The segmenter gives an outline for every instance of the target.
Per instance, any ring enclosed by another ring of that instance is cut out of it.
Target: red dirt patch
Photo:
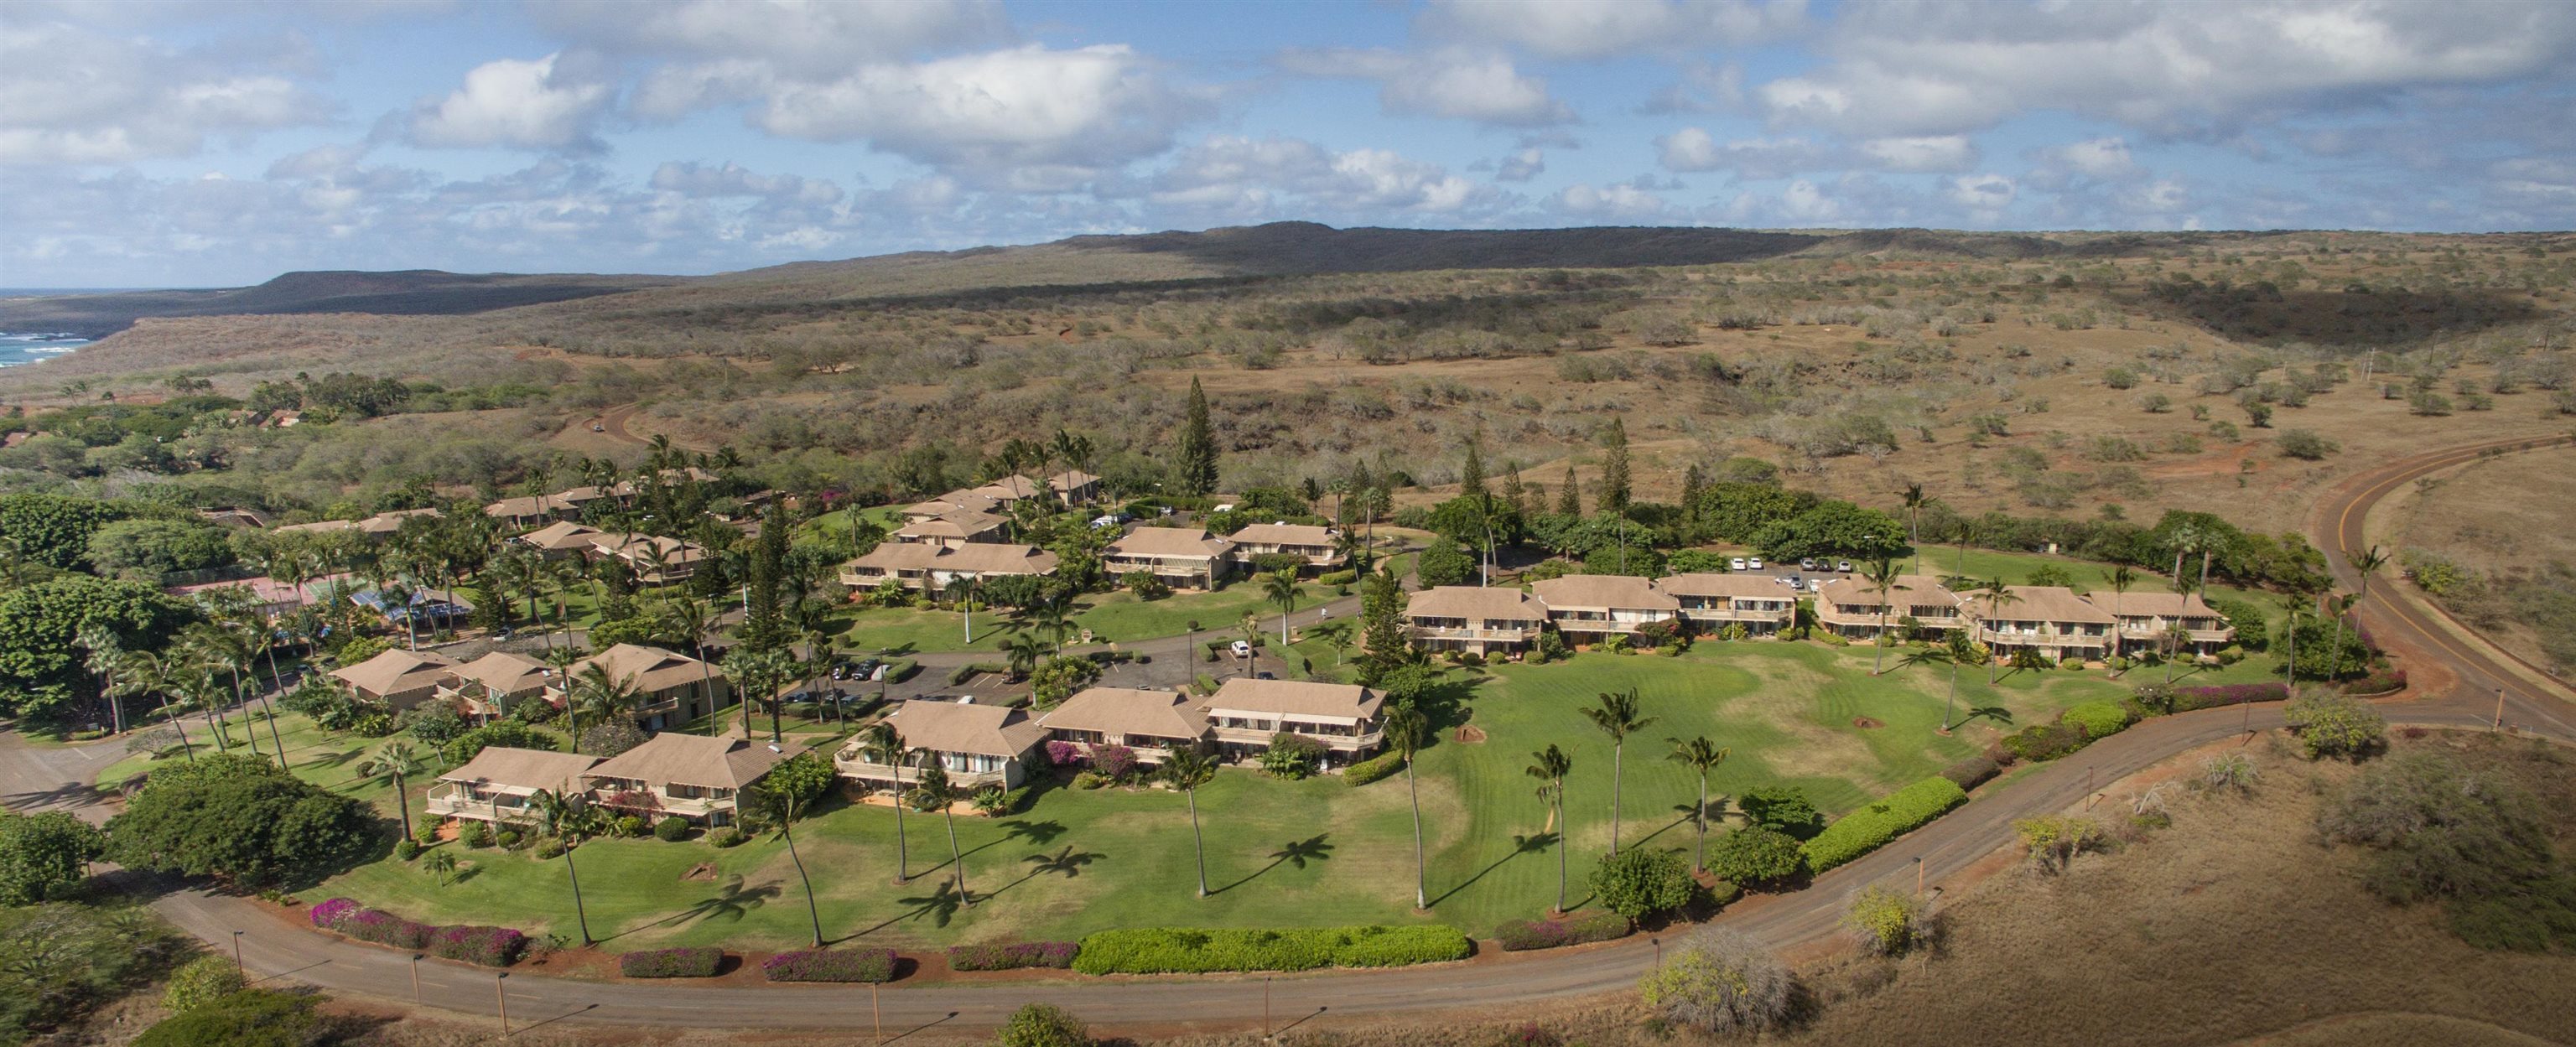
[[[1454,732],[1454,740],[1462,744],[1480,744],[1486,741],[1488,736],[1485,731],[1471,725],[1462,725]]]
[[[712,863],[698,863],[681,876],[681,881],[712,882],[717,878],[716,866]]]
[[[1852,723],[1856,728],[1865,729],[1876,729],[1884,726],[1882,722],[1869,717],[1854,717]]]

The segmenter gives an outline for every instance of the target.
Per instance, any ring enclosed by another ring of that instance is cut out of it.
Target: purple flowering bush
[[[2286,683],[2266,682],[2262,683],[2184,687],[2175,689],[2177,711],[2183,711],[2259,702],[2287,701],[2290,696]]]
[[[508,966],[516,960],[526,943],[526,936],[516,929],[481,925],[449,925],[438,928],[431,937],[427,950],[434,956],[492,967]]]
[[[1092,748],[1089,758],[1090,769],[1115,781],[1124,782],[1133,777],[1140,764],[1132,749],[1119,745],[1099,745]]]
[[[1045,754],[1050,766],[1062,767],[1075,766],[1084,761],[1080,747],[1069,741],[1051,740],[1045,743]]]
[[[1552,948],[1617,939],[1631,934],[1634,926],[1626,917],[1605,910],[1564,916],[1552,919],[1507,921],[1497,928],[1497,938],[1505,951],[1521,951]]]
[[[421,949],[427,944],[434,930],[432,926],[402,918],[393,914],[370,908],[362,908],[345,915],[334,924],[333,929],[353,939],[404,949]]]
[[[881,983],[892,979],[897,965],[897,955],[890,949],[854,949],[850,950],[808,950],[776,953],[762,963],[764,979],[773,982]]]
[[[952,946],[948,951],[950,968],[960,971],[985,971],[1027,968],[1069,968],[1080,948],[1075,942],[1033,941]]]
[[[314,904],[308,910],[308,917],[313,927],[326,930],[336,930],[340,922],[351,914],[359,910],[360,906],[353,899],[334,897]]]
[[[623,953],[619,958],[620,974],[632,978],[712,977],[717,973],[724,956],[722,949],[711,947],[674,947]]]

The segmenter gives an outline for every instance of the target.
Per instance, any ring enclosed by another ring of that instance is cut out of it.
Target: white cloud
[[[1947,194],[1952,200],[1989,221],[2014,202],[2017,195],[2017,186],[2011,178],[1996,173],[1984,173],[1958,177],[1949,182]]]
[[[1561,191],[1555,199],[1556,206],[1562,211],[1587,219],[1635,221],[1670,217],[1675,211],[1670,203],[1653,192],[1634,184],[1615,184],[1599,187],[1578,183]]]
[[[1390,212],[1421,215],[1451,215],[1497,203],[1499,194],[1432,163],[1415,160],[1387,150],[1365,148],[1337,153],[1301,139],[1216,136],[1176,153],[1170,165],[1151,178],[1149,196],[1157,204],[1247,216],[1269,215],[1282,207],[1301,207],[1333,216]]]
[[[1866,140],[1853,147],[1836,146],[1799,137],[1750,139],[1721,142],[1703,128],[1689,127],[1656,139],[1659,163],[1668,170],[1679,172],[1727,171],[1750,179],[1769,179],[1845,169],[1866,169],[1902,172],[1954,172],[1972,168],[1979,154],[1973,144],[1961,135]]]
[[[702,199],[757,197],[828,206],[841,200],[845,193],[831,181],[792,175],[761,175],[733,162],[712,166],[696,162],[670,161],[657,167],[648,184],[654,189]]]
[[[530,8],[539,21],[592,47],[623,53],[662,54],[755,62],[781,77],[831,80],[857,63],[900,59],[931,49],[1007,42],[1013,33],[997,0],[903,0],[899,2],[866,3],[825,0],[693,0],[648,4],[622,0],[556,0]]]
[[[1665,53],[1723,44],[1739,45],[1783,35],[1805,23],[1804,0],[1775,0],[1759,3],[1742,0],[1434,0],[1417,23],[1427,36],[1514,47],[1550,58],[1593,60],[1640,52]]]
[[[614,100],[614,86],[578,71],[558,53],[534,60],[498,59],[478,66],[466,73],[462,86],[442,99],[425,99],[416,105],[404,125],[407,140],[424,147],[472,148],[499,147],[594,150],[601,147],[592,134],[593,124]]]
[[[1373,80],[1379,82],[1381,104],[1387,112],[1468,120],[1505,127],[1538,128],[1571,123],[1578,119],[1572,107],[1550,95],[1546,80],[1520,73],[1508,57],[1497,52],[1450,48],[1417,55],[1382,49],[1291,50],[1277,57],[1280,67],[1300,75]]]
[[[294,71],[306,62],[300,39],[283,41],[281,47],[219,46],[183,49],[146,38],[106,36],[67,23],[0,19],[0,149],[0,164],[110,164],[199,154],[210,139],[243,139],[268,130],[325,123],[334,106],[300,82]]]
[[[1977,148],[1963,135],[1874,138],[1858,145],[1859,153],[1880,169],[1904,172],[1954,172],[1972,169],[1980,159]]]
[[[1762,83],[1753,95],[1775,124],[1810,124],[1870,136],[1947,135],[1983,129],[2025,112],[2054,109],[2110,119],[2162,133],[2193,133],[2275,118],[2291,108],[2330,109],[2376,102],[2392,92],[2433,85],[2497,83],[2546,71],[2576,52],[2576,8],[2562,3],[2507,1],[2454,5],[2355,0],[2330,4],[2244,0],[2224,5],[1944,3],[1846,6],[1832,33],[1816,38],[1829,60],[1815,71]]]
[[[1544,152],[1537,148],[1526,148],[1503,157],[1496,165],[1495,180],[1509,182],[1525,182],[1533,180],[1546,169]]]

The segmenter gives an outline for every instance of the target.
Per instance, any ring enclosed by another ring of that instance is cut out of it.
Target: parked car
[[[1246,641],[1238,640],[1232,642],[1230,649],[1235,658],[1247,658],[1251,656],[1252,649]]]
[[[1752,557],[1747,560],[1750,570],[1762,570],[1764,566],[1763,560],[1759,557]]]
[[[1748,569],[1748,561],[1744,558],[1740,557],[1730,558],[1729,565],[1730,570],[1735,571],[1743,571]]]
[[[1805,581],[1802,575],[1789,575],[1786,579],[1790,587],[1794,589],[1804,589]]]
[[[1851,573],[1854,569],[1852,562],[1848,560],[1839,560],[1836,566],[1836,571],[1844,573]]]
[[[1818,569],[1818,564],[1816,560],[1811,558],[1802,558],[1799,562],[1801,570],[1812,571]]]

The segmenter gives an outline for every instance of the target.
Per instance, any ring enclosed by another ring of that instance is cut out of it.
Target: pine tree
[[[1211,425],[1207,399],[1198,379],[1193,378],[1175,462],[1175,478],[1178,491],[1182,496],[1199,497],[1215,493],[1218,479],[1217,451]]]
[[[1461,497],[1481,497],[1486,493],[1484,468],[1477,443],[1472,439],[1467,443],[1465,460],[1460,477]]]
[[[1507,460],[1502,487],[1504,500],[1511,508],[1516,516],[1526,518],[1529,514],[1528,493],[1523,484],[1516,461]]]
[[[1605,455],[1602,478],[1597,496],[1598,509],[1605,513],[1622,513],[1630,502],[1630,469],[1627,438],[1622,420],[1614,415],[1604,436]]]
[[[773,501],[764,517],[749,566],[746,621],[740,635],[742,645],[750,651],[782,650],[790,642],[791,632],[785,622],[780,600],[790,526],[786,518],[782,501]]]
[[[1382,571],[1370,575],[1363,585],[1362,627],[1366,651],[1358,661],[1363,683],[1375,684],[1389,671],[1414,662],[1418,656],[1411,646],[1405,630],[1404,613],[1409,601],[1392,573]]]
[[[1561,514],[1578,517],[1582,515],[1579,492],[1580,488],[1574,465],[1569,461],[1563,486],[1559,493],[1556,511]]]
[[[1700,541],[1699,517],[1700,513],[1700,501],[1706,485],[1700,466],[1695,461],[1687,467],[1683,478],[1681,511],[1685,537],[1690,541]]]

